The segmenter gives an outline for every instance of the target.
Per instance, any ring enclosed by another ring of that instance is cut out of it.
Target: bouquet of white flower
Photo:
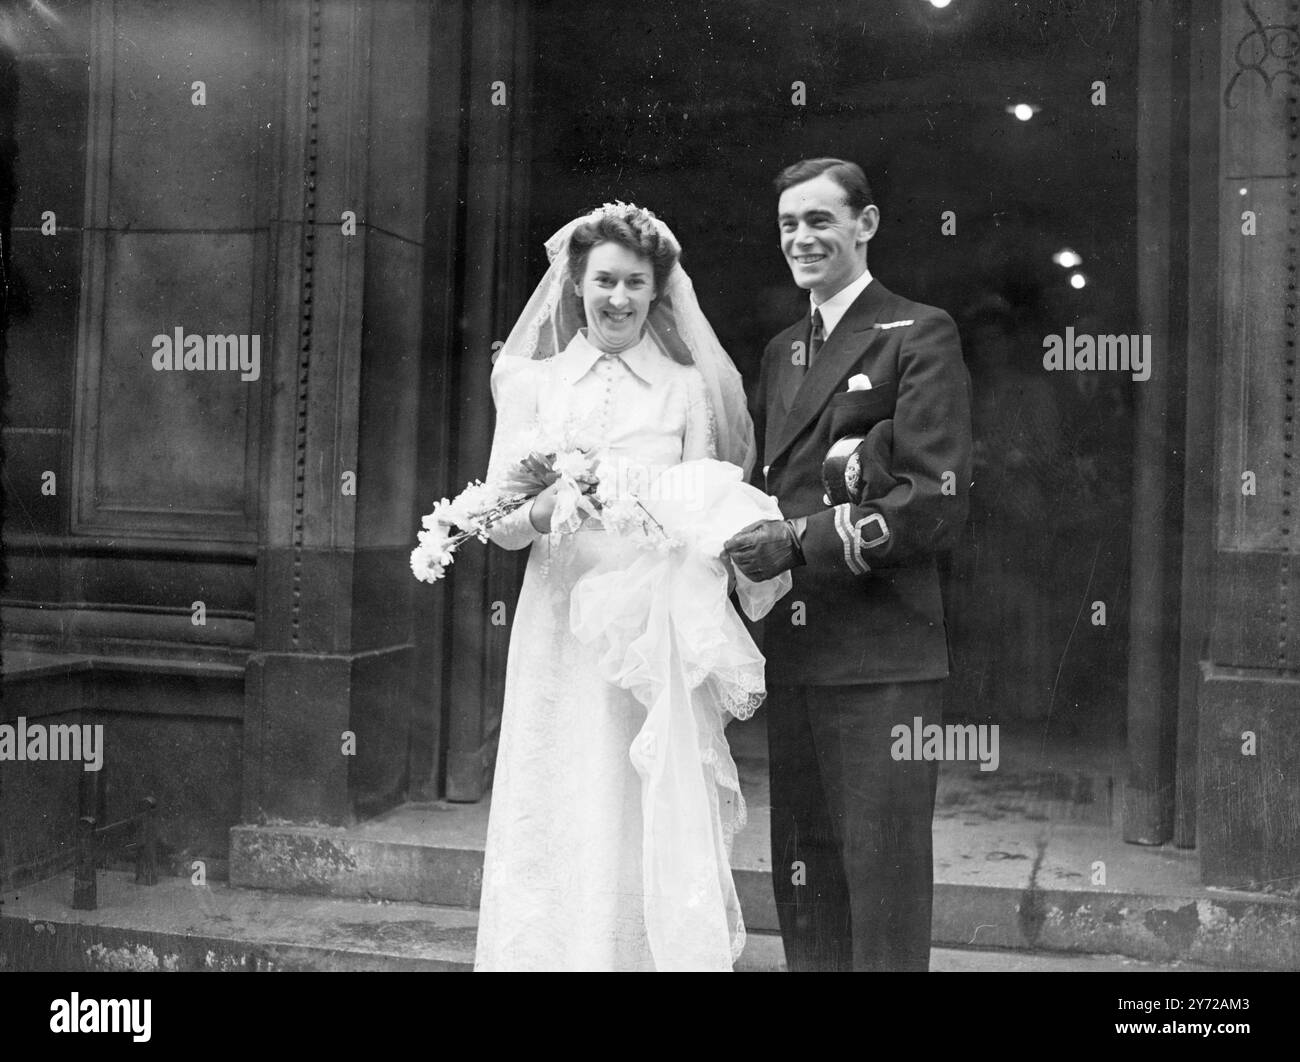
[[[485,541],[491,525],[526,502],[529,495],[500,493],[492,486],[475,481],[469,484],[463,492],[450,502],[445,498],[435,504],[433,510],[422,518],[422,530],[418,532],[418,545],[411,553],[410,563],[415,579],[430,583],[443,578],[446,569],[454,560],[455,550],[470,537]]]
[[[526,456],[507,469],[499,479],[490,483],[472,482],[453,500],[441,499],[423,519],[417,547],[412,551],[410,563],[416,579],[432,583],[442,578],[461,544],[473,537],[486,543],[491,526],[554,484],[556,488],[556,501],[551,520],[551,533],[574,533],[587,517],[599,515],[607,531],[623,535],[640,535],[661,552],[678,546],[638,497],[621,486],[627,477],[619,474],[602,483],[600,457],[569,439],[551,440],[534,431],[526,440],[530,448]]]
[[[422,520],[422,530],[418,532],[418,546],[412,551],[410,562],[413,574],[418,580],[432,583],[442,578],[461,544],[473,537],[486,543],[491,526],[557,482],[557,518],[551,523],[555,531],[575,531],[583,516],[599,508],[588,497],[598,484],[593,471],[594,459],[589,451],[573,447],[558,446],[548,447],[542,443],[507,471],[499,482],[471,482],[454,500],[441,499]]]

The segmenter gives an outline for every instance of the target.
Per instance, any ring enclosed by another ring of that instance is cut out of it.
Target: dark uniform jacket
[[[839,685],[936,679],[948,675],[948,651],[936,556],[953,548],[967,516],[972,457],[970,386],[954,321],[944,311],[896,296],[874,278],[841,318],[806,370],[791,354],[808,341],[806,317],[775,337],[766,348],[752,411],[759,450],[754,483],[776,497],[786,518],[808,517],[802,543],[807,565],[793,569],[794,589],[767,618],[763,643],[769,684]],[[822,464],[833,441],[862,434],[885,419],[893,419],[891,486],[883,495],[831,508],[823,501]],[[848,390],[850,377],[866,373],[871,389]]]

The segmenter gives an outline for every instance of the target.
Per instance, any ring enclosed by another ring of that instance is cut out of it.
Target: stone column
[[[274,312],[269,388],[263,415],[256,649],[248,665],[243,814],[246,820],[283,819],[341,824],[397,801],[404,793],[413,694],[412,596],[416,588],[405,559],[413,540],[421,331],[430,6],[418,0],[309,0],[276,6],[274,88],[282,96],[281,118],[266,165],[264,186],[274,194],[271,277]]]
[[[1185,32],[1168,0],[1155,0],[1142,6],[1139,18],[1138,197],[1138,247],[1139,331],[1152,336],[1152,365],[1149,379],[1136,384],[1134,486],[1131,549],[1130,633],[1127,721],[1127,772],[1124,799],[1124,839],[1137,844],[1160,844],[1171,837],[1175,789],[1173,764],[1177,685],[1175,641],[1179,615],[1176,538],[1170,525],[1178,507],[1168,504],[1180,486],[1170,450],[1177,447],[1177,404],[1181,399],[1183,336],[1172,311],[1184,283],[1184,269],[1174,254],[1177,205],[1183,201],[1184,160],[1178,155],[1175,86],[1180,41]]]
[[[1297,154],[1300,148],[1300,4],[1294,0],[1223,0],[1219,25],[1218,323],[1217,422],[1214,472],[1213,619],[1199,692],[1198,837],[1204,881],[1215,885],[1293,887],[1300,874],[1300,455],[1297,451],[1297,268],[1300,263],[1300,187]]]
[[[447,378],[455,396],[455,435],[448,463],[448,495],[486,473],[494,420],[489,384],[495,344],[506,337],[536,278],[527,278],[526,264],[529,78],[528,5],[506,0],[487,0],[466,7],[470,44],[462,109],[466,147],[461,203],[463,211],[463,254],[461,326]],[[446,692],[450,707],[446,738],[446,796],[453,801],[476,801],[486,793],[494,763],[510,628],[522,554],[509,554],[494,547],[462,550],[445,585],[434,592],[446,594],[451,641]]]

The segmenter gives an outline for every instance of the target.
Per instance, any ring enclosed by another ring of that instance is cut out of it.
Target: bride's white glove
[[[556,507],[558,491],[562,481],[556,480],[535,496],[529,511],[529,519],[533,527],[538,533],[547,534],[551,531],[552,518]],[[577,476],[577,482],[583,494],[590,494],[595,488],[598,482],[595,476],[591,474]]]
[[[555,508],[558,485],[558,481],[544,489],[534,497],[529,512],[529,519],[534,529],[542,534],[549,534],[551,527],[551,519]]]

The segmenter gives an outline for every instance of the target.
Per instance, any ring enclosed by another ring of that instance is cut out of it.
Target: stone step
[[[472,971],[477,927],[476,910],[436,905],[321,898],[236,888],[220,883],[196,887],[184,878],[166,878],[149,887],[134,884],[132,873],[99,872],[99,908],[93,912],[71,910],[72,875],[65,873],[6,896],[0,923],[0,972],[45,971],[385,971],[462,972]],[[778,972],[785,967],[779,936],[751,933],[736,969],[741,972]]]
[[[1053,825],[1024,821],[975,824],[954,819],[935,819],[935,946],[1004,948],[1118,955],[1155,962],[1184,961],[1229,968],[1300,969],[1300,905],[1291,897],[1210,889],[1200,885],[1194,853],[1173,849],[1145,849],[1123,844],[1105,826]],[[380,900],[462,908],[477,906],[488,808],[483,804],[409,804],[353,828],[290,826],[239,826],[231,832],[230,884],[297,895]],[[748,929],[753,933],[776,933],[777,921],[771,886],[765,808],[751,809],[751,825],[737,842],[734,873]],[[1104,863],[1107,885],[1093,885],[1090,870]]]
[[[98,910],[89,913],[70,909],[71,874],[62,874],[16,893],[5,893],[0,924],[0,971],[131,972],[284,972],[307,971],[467,972],[472,969],[476,928],[476,911],[442,906],[313,897],[235,888],[219,883],[197,887],[184,878],[165,878],[154,886],[136,885],[130,873],[100,872]],[[976,949],[935,948],[930,960],[934,972],[1082,972],[1193,971],[1207,968],[1181,962],[1157,965],[1120,956]],[[737,972],[783,972],[784,958],[779,936],[751,932]]]
[[[359,831],[297,826],[240,827],[231,831],[230,881],[239,887],[272,890],[292,894],[358,898],[477,908],[482,878],[483,848],[447,840],[434,841],[372,837]],[[734,877],[748,929],[775,932],[779,931],[768,869],[736,867]]]

